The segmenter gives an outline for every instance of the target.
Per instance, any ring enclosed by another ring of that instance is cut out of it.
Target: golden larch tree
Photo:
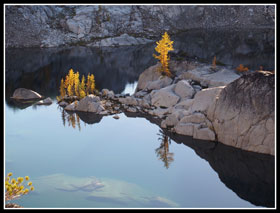
[[[170,59],[167,52],[175,50],[173,48],[173,41],[170,40],[169,36],[166,31],[162,37],[162,40],[158,41],[160,42],[156,42],[157,45],[155,49],[160,55],[157,55],[153,54],[153,55],[156,59],[160,60],[161,66],[159,71],[163,74],[169,76],[171,76],[171,73],[168,66],[168,62]]]

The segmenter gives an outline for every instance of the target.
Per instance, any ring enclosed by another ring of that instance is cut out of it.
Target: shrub
[[[166,75],[170,77],[171,75],[171,73],[168,66],[168,62],[170,59],[167,52],[175,50],[173,48],[173,41],[170,40],[169,36],[166,31],[162,37],[162,40],[158,41],[160,42],[156,42],[157,46],[155,49],[160,55],[157,55],[153,54],[153,55],[156,59],[160,60],[161,66],[159,70],[162,73],[160,74]]]
[[[216,56],[214,56],[214,58],[212,62],[212,69],[216,69]]]
[[[249,70],[248,67],[244,67],[243,64],[241,64],[235,69],[239,72],[244,72]]]
[[[33,187],[32,182],[28,182],[26,187],[24,184],[24,180],[28,181],[29,179],[28,175],[27,177],[26,175],[25,178],[21,177],[16,178],[18,179],[12,178],[11,179],[12,173],[8,173],[8,174],[5,180],[5,201],[7,201],[15,199],[25,194],[28,194],[29,192],[34,190],[34,185]]]

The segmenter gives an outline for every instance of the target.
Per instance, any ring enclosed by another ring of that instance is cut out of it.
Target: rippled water
[[[85,75],[90,72],[96,76],[97,89],[108,88],[118,93],[133,93],[140,73],[156,61],[151,57],[153,49],[152,45],[98,49],[84,47],[40,49],[6,49],[5,90],[5,151],[5,172],[13,172],[15,177],[29,175],[36,190],[14,202],[25,207],[36,208],[126,208],[130,207],[143,208],[220,208],[239,208],[273,207],[275,198],[274,157],[240,150],[217,143],[207,141],[195,140],[190,137],[173,135],[163,131],[156,125],[157,121],[145,116],[128,113],[119,113],[120,119],[116,120],[111,116],[102,117],[83,113],[69,114],[58,107],[55,100],[60,80],[71,68]],[[55,103],[49,106],[16,105],[9,98],[17,87],[31,88],[46,96],[51,96]],[[193,42],[198,46],[190,48],[188,38],[184,45],[180,45],[181,52],[188,52],[196,58],[203,43]],[[200,59],[211,59],[215,48],[207,48],[204,42],[204,48],[209,56]],[[270,50],[266,40],[256,39],[258,45]],[[249,57],[259,55],[258,51],[254,50]],[[235,42],[236,48],[243,45],[244,38],[241,43]],[[181,44],[188,35],[181,34]],[[224,45],[226,50],[230,42],[229,38]],[[232,38],[243,38],[240,33]],[[249,43],[255,47],[251,39]],[[204,37],[207,43],[209,37]],[[239,50],[245,52],[246,48]],[[237,56],[233,53],[232,58]]]

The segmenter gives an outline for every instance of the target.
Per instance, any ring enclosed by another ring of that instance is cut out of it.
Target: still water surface
[[[197,208],[274,207],[274,157],[243,151],[217,143],[197,140],[187,137],[172,135],[162,131],[153,121],[145,118],[123,113],[119,114],[120,119],[116,120],[111,116],[101,117],[78,114],[69,114],[58,107],[55,100],[60,80],[72,68],[86,75],[88,70],[96,76],[96,84],[99,89],[106,88],[112,89],[117,93],[133,93],[140,73],[155,62],[151,56],[153,48],[150,44],[141,46],[97,49],[84,47],[43,49],[6,49],[5,97],[5,172],[13,172],[14,177],[29,175],[36,190],[14,202],[20,205],[32,208],[102,208],[106,207],[119,208],[135,207],[140,208],[150,207]],[[17,106],[9,98],[17,87],[23,87],[33,89],[44,95],[52,97],[54,103],[49,106]],[[187,46],[181,45],[182,52]],[[258,44],[267,44],[258,40]]]

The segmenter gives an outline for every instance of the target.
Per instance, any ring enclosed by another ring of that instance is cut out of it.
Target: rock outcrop
[[[93,112],[99,115],[108,115],[117,114],[121,112],[132,113],[140,113],[148,115],[156,119],[159,126],[167,131],[181,135],[190,136],[196,139],[211,141],[215,141],[244,150],[267,154],[274,155],[275,141],[275,130],[274,126],[275,122],[275,109],[274,74],[265,71],[253,72],[247,74],[241,75],[236,74],[234,70],[218,67],[214,71],[209,65],[197,64],[197,66],[186,66],[187,63],[181,62],[177,68],[172,70],[173,74],[173,78],[164,77],[157,71],[158,65],[153,66],[144,71],[139,78],[137,89],[133,95],[127,95],[115,94],[107,89],[103,89],[97,96],[93,95],[89,95],[79,101],[71,103],[64,108],[67,110],[81,112]],[[198,69],[199,66],[206,73],[212,72],[212,74],[200,81],[188,78],[188,73]],[[201,83],[213,78],[212,75],[217,76],[217,79],[223,79],[223,86],[216,86],[208,84],[209,87],[203,89]],[[149,88],[149,85],[154,85],[153,89]]]
[[[159,36],[165,31],[172,34],[196,28],[205,29],[222,27],[226,28],[273,28],[275,24],[275,5],[209,5],[68,5],[5,5],[5,13],[6,47],[53,47],[65,45],[77,45],[102,46],[126,45],[146,43]]]
[[[218,141],[228,145],[251,151],[266,153],[274,155],[275,149],[275,81],[274,74],[267,72],[255,72],[250,74],[242,76],[242,77],[228,85],[222,90],[216,104],[213,116],[213,124],[215,132],[216,132]]]

